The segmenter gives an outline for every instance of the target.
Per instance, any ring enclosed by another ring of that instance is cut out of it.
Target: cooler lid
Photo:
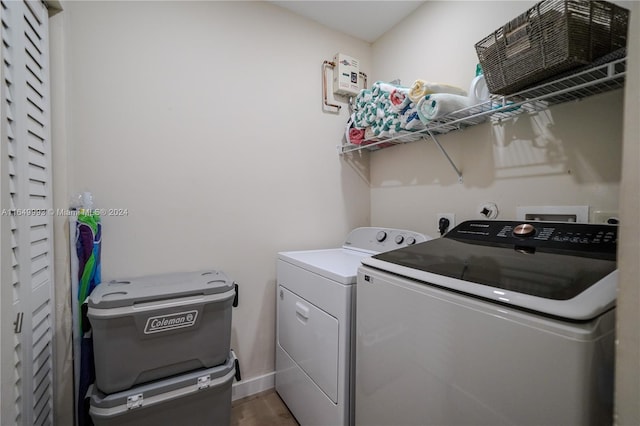
[[[226,363],[210,368],[205,368],[174,376],[164,379],[146,383],[123,391],[111,394],[104,394],[94,385],[89,389],[91,409],[97,408],[102,409],[127,408],[128,404],[139,404],[144,407],[146,401],[154,401],[153,397],[164,395],[169,397],[169,399],[175,399],[200,390],[220,384],[220,379],[228,375],[232,378],[235,373],[236,354],[231,350]]]
[[[132,306],[137,303],[157,301],[199,295],[208,295],[222,293],[234,288],[234,284],[222,271],[212,270],[203,270],[194,272],[172,273],[114,280],[99,284],[93,291],[88,299],[89,307],[103,309]]]

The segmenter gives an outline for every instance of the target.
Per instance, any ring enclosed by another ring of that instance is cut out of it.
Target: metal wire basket
[[[537,4],[476,44],[476,50],[490,93],[508,95],[564,71],[587,64],[615,50],[626,46],[629,10],[606,1],[586,1],[546,0]]]

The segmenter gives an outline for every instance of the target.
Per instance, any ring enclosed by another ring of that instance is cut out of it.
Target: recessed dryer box
[[[95,384],[102,392],[112,393],[127,389],[137,384],[195,369],[212,367],[224,363],[229,353],[233,301],[236,294],[235,285],[223,272],[212,270],[194,272],[158,275],[113,281],[100,284],[88,298],[88,317],[92,326],[96,379]]]
[[[90,389],[90,404],[89,413],[95,426],[142,426],[197,425],[230,425],[230,417],[232,393],[232,382],[236,372],[235,355],[231,350],[225,363],[215,367],[193,371],[142,385],[117,393],[106,395],[94,387]]]
[[[589,206],[517,206],[516,213],[517,220],[526,221],[545,221],[564,222],[587,223],[589,222]]]

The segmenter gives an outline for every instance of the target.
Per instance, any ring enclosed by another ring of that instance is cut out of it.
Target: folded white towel
[[[418,115],[421,121],[426,124],[433,120],[437,119],[453,112],[472,106],[473,104],[472,100],[465,96],[443,93],[437,93],[435,94],[427,95],[418,103],[417,108]]]

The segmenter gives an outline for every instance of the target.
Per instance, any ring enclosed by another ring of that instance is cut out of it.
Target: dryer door
[[[333,402],[337,404],[338,352],[338,342],[339,322],[333,317],[299,296],[279,285],[278,295],[279,299],[278,308],[279,323],[278,324],[279,344],[289,355],[322,390]]]

